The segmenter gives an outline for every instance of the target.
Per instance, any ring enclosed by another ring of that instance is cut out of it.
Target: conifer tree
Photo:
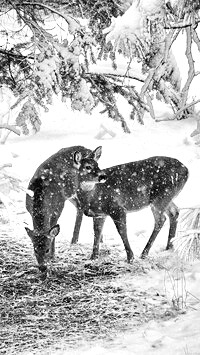
[[[137,118],[139,122],[144,123],[144,111],[149,111],[155,118],[152,102],[153,96],[170,104],[174,112],[174,118],[183,119],[193,112],[195,102],[187,102],[188,92],[192,81],[197,74],[194,63],[192,49],[193,42],[200,52],[200,42],[197,30],[199,24],[200,4],[199,0],[192,1],[188,0],[151,0],[126,0],[81,0],[59,1],[47,0],[40,1],[32,0],[3,0],[0,12],[1,16],[0,77],[0,85],[7,85],[16,95],[16,105],[21,104],[21,110],[16,120],[17,125],[27,134],[30,126],[37,132],[41,124],[38,107],[41,106],[47,110],[52,101],[53,95],[61,94],[63,99],[69,99],[74,110],[83,110],[89,114],[100,102],[104,108],[102,112],[106,112],[112,119],[120,122],[124,132],[130,132],[128,121],[120,112],[117,99],[120,95],[125,98],[132,108],[129,119]],[[183,31],[186,35],[186,54],[189,69],[187,81],[181,90],[179,70],[171,50],[171,46]],[[110,72],[94,70],[92,65],[109,59],[113,63]],[[134,17],[138,13],[138,24],[135,28],[132,23],[125,23],[131,10]],[[117,59],[119,55],[124,57],[128,63],[122,73],[119,69]],[[133,73],[131,69],[135,61],[139,61],[142,70]],[[141,90],[137,89],[135,85],[136,80],[141,83]],[[61,35],[56,35],[58,28]]]

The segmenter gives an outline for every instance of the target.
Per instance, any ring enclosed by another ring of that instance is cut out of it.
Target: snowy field
[[[196,128],[196,121],[192,119],[181,121],[162,121],[156,124],[148,115],[145,119],[146,125],[142,126],[135,122],[131,124],[132,134],[123,134],[118,123],[114,123],[101,116],[97,112],[90,116],[86,116],[82,113],[74,113],[57,101],[47,114],[43,114],[43,123],[41,131],[36,135],[28,137],[18,137],[11,134],[5,147],[1,147],[3,160],[12,161],[13,167],[9,169],[27,185],[35,170],[46,158],[61,148],[79,144],[93,149],[100,145],[104,148],[99,163],[101,168],[144,158],[155,155],[164,155],[177,158],[189,168],[190,173],[189,180],[175,201],[179,208],[183,209],[200,205],[200,148],[190,136],[191,132]],[[116,281],[122,285],[127,282],[139,290],[155,290],[159,293],[164,292],[170,305],[175,296],[180,299],[183,304],[183,314],[165,320],[154,320],[140,327],[136,330],[119,333],[116,339],[111,342],[82,343],[74,350],[68,349],[66,343],[60,342],[57,348],[52,347],[39,354],[71,355],[88,354],[103,355],[118,354],[153,355],[186,354],[191,355],[200,354],[200,330],[199,326],[200,308],[200,261],[182,264],[172,256],[175,261],[173,266],[175,270],[182,270],[181,276],[177,274],[175,278],[175,285],[171,282],[169,274],[166,278],[166,271],[149,271],[147,275],[131,277],[125,274],[123,278]],[[132,213],[127,216],[128,234],[131,246],[137,260],[153,228],[153,218],[149,208],[138,212]],[[14,194],[16,213],[18,206],[18,201],[24,213],[17,214],[17,222],[15,219],[15,236],[25,243],[30,243],[23,227],[28,224],[32,229],[32,222],[21,201],[25,199],[25,193],[21,192],[20,194]],[[75,209],[71,203],[66,202],[65,208],[59,222],[62,230],[56,240],[70,241],[72,235],[75,218]],[[119,248],[126,258],[120,237],[117,233],[111,220],[107,219],[104,229],[104,243],[112,249]],[[162,254],[167,242],[168,222],[166,222],[150,252],[150,256],[157,256]],[[93,243],[92,218],[84,217],[79,240],[80,244]],[[169,116],[169,110],[164,105],[158,104],[156,110],[156,115],[160,120]],[[101,123],[116,134],[113,139],[107,134],[101,139],[96,138],[101,128]],[[126,107],[122,106],[122,110],[126,111]],[[11,157],[14,152],[15,158]]]
[[[104,244],[101,249],[108,250],[110,254],[122,256],[121,265],[125,267],[119,276],[107,281],[114,290],[124,288],[127,293],[144,300],[151,310],[155,307],[155,315],[159,305],[164,315],[133,326],[131,321],[128,317],[129,327],[120,330],[115,337],[103,339],[97,336],[93,342],[83,338],[72,347],[62,338],[50,346],[42,345],[45,340],[38,331],[36,342],[42,346],[30,347],[26,352],[22,347],[16,354],[14,346],[17,342],[12,334],[17,335],[22,344],[20,329],[25,328],[26,322],[19,324],[6,314],[0,314],[6,325],[0,328],[1,332],[11,329],[5,342],[5,347],[12,343],[10,348],[1,353],[7,355],[112,355],[200,355],[200,260],[189,261],[179,260],[176,253],[165,251],[169,226],[167,221],[158,236],[150,252],[150,258],[159,264],[163,262],[163,268],[150,268],[147,260],[145,273],[130,273],[125,265],[126,254],[121,240],[112,221],[108,217],[103,230]],[[200,143],[200,136],[191,137],[191,133],[195,130],[197,123],[194,117],[181,121],[171,121],[172,113],[164,103],[155,102],[155,116],[159,122],[154,122],[147,113],[144,119],[145,125],[141,126],[135,121],[128,121],[129,109],[124,100],[118,99],[119,109],[127,119],[131,134],[123,134],[119,123],[114,123],[105,116],[100,115],[97,109],[90,116],[77,112],[72,112],[69,105],[56,100],[48,113],[41,113],[42,126],[38,135],[23,136],[19,137],[11,133],[5,145],[0,145],[0,165],[11,162],[12,166],[6,170],[20,179],[25,189],[38,166],[47,158],[62,148],[77,145],[82,145],[93,150],[100,145],[104,148],[99,163],[100,168],[137,160],[156,155],[163,155],[177,158],[189,168],[189,179],[175,201],[182,214],[188,208],[200,207]],[[18,193],[7,191],[5,186],[0,185],[0,192],[7,193],[14,203],[9,208],[9,218],[5,223],[4,219],[6,212],[1,208],[1,212],[3,243],[1,249],[5,248],[8,257],[13,254],[9,251],[10,245],[7,240],[20,242],[24,249],[20,250],[22,260],[28,247],[32,246],[24,228],[26,226],[32,229],[32,220],[25,208],[25,190]],[[84,217],[81,228],[78,246],[69,247],[73,232],[76,210],[70,202],[66,202],[64,210],[59,220],[61,230],[56,240],[56,253],[59,261],[59,245],[64,246],[66,253],[73,255],[74,250],[92,248],[93,240],[92,218]],[[135,265],[143,262],[139,258],[153,228],[153,215],[148,208],[127,215],[127,224],[129,241],[135,256]],[[17,270],[18,279],[10,285],[9,276],[13,270],[8,269],[4,275],[5,285],[12,290],[16,284],[25,287],[25,297],[18,297],[22,304],[25,298],[28,302],[35,301],[34,294],[27,293],[28,287],[36,292],[36,301],[40,300],[37,292],[46,287],[38,279],[36,261],[32,257],[25,262],[28,269],[24,273]],[[182,81],[182,87],[187,77],[188,68],[185,53],[185,36],[181,35],[172,47]],[[129,11],[120,23],[125,25],[125,32],[127,35],[127,26],[137,29],[138,13]],[[190,89],[190,99],[199,99],[199,74],[194,80]],[[111,71],[110,63],[101,62],[91,68],[94,72]],[[200,70],[199,50],[193,47],[196,72]],[[1,114],[4,114],[12,103],[1,98]],[[123,58],[117,72],[125,73],[129,64]],[[14,290],[14,295],[9,294],[7,307],[11,309],[10,300],[15,304],[16,295],[18,290]],[[98,139],[102,131],[102,125],[113,133],[113,138],[108,133]],[[116,34],[121,34],[121,26],[115,25]],[[33,319],[32,323],[36,324],[46,319]],[[106,261],[100,252],[100,262]],[[16,111],[11,119],[11,123],[17,115]],[[0,256],[0,265],[4,265],[4,261]],[[100,277],[96,282],[98,287],[101,281]],[[196,105],[195,109],[200,110],[200,105]],[[8,264],[12,266],[12,260],[8,260]],[[155,2],[147,1],[148,6]],[[30,345],[33,338],[30,333]],[[66,271],[63,265],[62,274]],[[16,315],[19,310],[13,309]],[[3,343],[0,338],[0,348]],[[15,24],[12,17],[11,24]],[[1,292],[0,296],[7,296]],[[130,71],[136,68],[129,67]],[[49,337],[53,334],[52,328]],[[68,290],[66,285],[66,295]]]

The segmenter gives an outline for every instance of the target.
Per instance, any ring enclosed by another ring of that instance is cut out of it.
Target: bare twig
[[[195,101],[194,101],[187,105],[186,105],[177,111],[173,118],[174,120],[178,115],[179,117],[180,113],[193,106],[200,102],[200,99],[199,99]]]
[[[144,83],[144,84],[141,89],[140,94],[142,99],[143,99],[146,92],[147,91],[152,80],[154,75],[157,68],[157,67],[153,69],[151,69],[150,68],[149,73]],[[160,63],[159,64],[160,66]]]
[[[148,107],[149,105],[149,111],[151,116],[155,121],[155,114],[151,98],[148,92],[145,94],[145,95],[147,102]]]
[[[20,136],[20,131],[13,125],[4,124],[0,124],[0,129],[6,129],[13,132],[18,135]]]
[[[188,73],[188,77],[186,82],[182,90],[182,94],[181,107],[185,106],[187,101],[188,93],[190,86],[191,83],[195,75],[194,61],[193,58],[191,49],[192,47],[192,31],[190,27],[186,28],[186,33],[187,43],[186,52],[185,52],[188,62],[189,68]]]
[[[128,75],[130,68],[131,63],[133,59],[131,52],[131,47],[130,42],[128,39],[128,43],[130,55],[130,59],[126,70],[122,84],[123,85],[125,81],[125,80]]]
[[[193,39],[197,46],[199,53],[200,51],[200,40],[196,31],[196,30],[193,29],[192,31],[192,35]]]
[[[173,43],[177,37],[177,36],[179,32],[178,30],[176,35],[176,33],[175,29],[172,29],[168,34],[166,37],[165,42],[164,56],[163,60],[165,64],[166,63],[168,58],[169,52]]]
[[[5,163],[7,164],[0,165],[0,170],[5,168],[8,167],[12,167],[12,164],[10,163]]]
[[[195,20],[195,23],[191,22],[190,18],[188,21],[182,21],[175,24],[173,21],[173,23],[169,23],[164,26],[165,29],[179,29],[177,28],[181,29],[191,27],[195,25],[198,25],[199,21],[200,23],[200,18],[199,20]]]

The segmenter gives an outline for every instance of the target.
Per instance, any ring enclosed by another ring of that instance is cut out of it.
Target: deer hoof
[[[130,264],[132,264],[134,260],[134,255],[132,254],[131,256],[127,257],[127,262]]]
[[[98,259],[98,254],[92,254],[90,259],[93,260]]]
[[[145,259],[148,255],[148,252],[144,251],[143,251],[141,255],[141,259]]]

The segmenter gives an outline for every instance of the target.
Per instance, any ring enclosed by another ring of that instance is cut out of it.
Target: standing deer
[[[33,244],[35,256],[39,266],[39,270],[44,274],[47,270],[46,261],[51,258],[53,259],[55,252],[55,237],[59,234],[60,228],[57,222],[62,212],[66,200],[68,200],[76,206],[77,210],[76,220],[71,244],[76,243],[78,240],[79,232],[82,220],[83,214],[78,205],[76,196],[77,182],[77,173],[78,175],[77,165],[74,160],[74,156],[75,152],[79,152],[82,157],[92,157],[93,155],[92,151],[82,146],[74,146],[67,148],[63,148],[43,162],[38,168],[29,183],[28,189],[33,191],[33,197],[27,194],[26,197],[26,207],[29,213],[31,214],[33,222],[33,230],[25,228]]]
[[[77,196],[81,208],[85,215],[94,217],[94,244],[91,259],[98,258],[100,237],[106,216],[111,217],[122,239],[127,255],[128,263],[134,258],[127,236],[126,219],[126,213],[140,210],[145,207],[150,206],[154,217],[154,229],[141,255],[142,259],[148,254],[150,249],[158,234],[163,226],[166,219],[165,213],[169,218],[170,225],[169,232],[168,241],[166,249],[172,248],[172,239],[175,235],[177,224],[177,220],[179,213],[177,206],[172,201],[182,189],[186,182],[188,177],[188,169],[180,162],[176,159],[163,156],[157,156],[142,160],[108,168],[101,171],[98,166],[97,161],[101,154],[101,146],[94,151],[93,157],[83,157],[80,151],[74,154],[74,160],[79,168]]]

